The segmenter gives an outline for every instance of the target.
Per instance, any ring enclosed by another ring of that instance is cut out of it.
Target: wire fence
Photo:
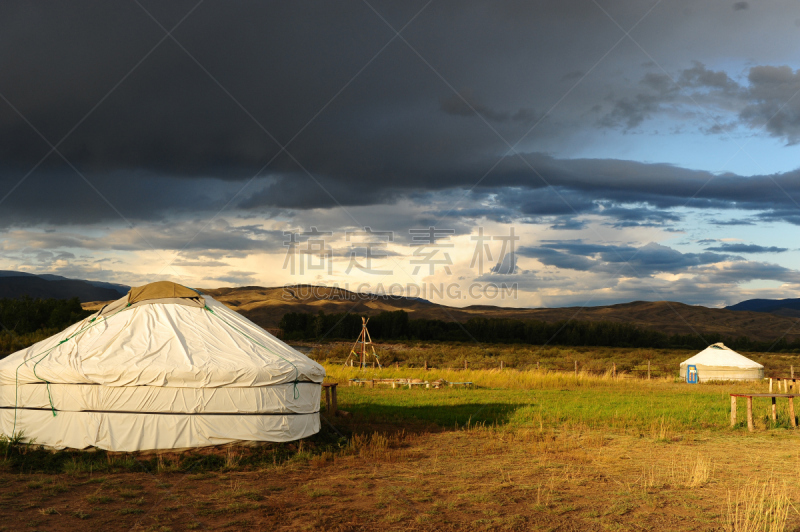
[[[625,364],[616,364],[613,360],[599,367],[595,361],[588,363],[575,360],[571,366],[556,363],[544,362],[528,363],[521,367],[506,365],[504,361],[499,360],[489,366],[484,362],[478,365],[471,365],[467,359],[461,363],[444,366],[435,366],[426,362],[419,364],[396,362],[382,365],[386,369],[416,369],[459,371],[468,370],[494,370],[543,371],[595,375],[600,376],[609,374],[621,378],[648,379],[667,378],[680,378],[680,364],[644,363],[635,365]],[[764,368],[763,378],[777,380],[795,380],[795,369],[797,369],[797,379],[800,380],[800,366],[769,366]],[[724,369],[716,370],[704,367],[702,375],[706,376],[710,373],[718,374],[720,380],[742,380],[742,377],[735,376],[731,369]],[[345,365],[345,359],[339,360],[328,359],[327,362],[334,365]],[[370,369],[379,367],[372,361],[365,367]],[[748,376],[746,380],[752,379]]]

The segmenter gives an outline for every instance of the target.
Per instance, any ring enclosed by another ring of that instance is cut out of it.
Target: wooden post
[[[500,364],[500,369],[503,370],[504,364],[504,363],[501,359]]]
[[[788,397],[789,403],[789,411],[790,421],[792,428],[796,428],[797,424],[795,416],[793,397]]]
[[[574,360],[574,367],[575,375],[577,378],[578,373],[578,369],[577,360]]]
[[[651,365],[650,360],[648,360],[647,367],[647,379],[650,380],[651,378]]]
[[[424,362],[424,370],[427,371],[428,369],[428,362],[426,359]]]
[[[372,379],[371,382],[371,388],[374,388],[375,384],[375,379]]]
[[[331,387],[332,393],[332,415],[336,415],[338,410],[338,406],[337,391],[338,383],[334,383]]]
[[[772,402],[771,409],[773,423],[777,421],[777,417],[776,398],[772,396]]]
[[[330,415],[331,409],[331,391],[329,386],[325,387],[326,408],[326,412]]]
[[[773,391],[773,380],[771,377],[769,380],[769,393],[772,393]]]
[[[753,411],[753,400],[752,396],[747,396],[747,417],[748,429],[750,432],[754,432]]]
[[[467,370],[468,368],[468,362],[465,358],[464,363],[464,370]]]
[[[731,428],[735,427],[736,423],[737,411],[737,397],[735,396],[731,396],[731,411],[730,418]]]

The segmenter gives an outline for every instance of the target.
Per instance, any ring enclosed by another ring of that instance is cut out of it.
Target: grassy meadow
[[[521,370],[542,369],[557,371],[574,371],[576,361],[579,371],[594,374],[603,374],[612,370],[615,364],[618,373],[625,373],[630,377],[646,378],[649,360],[652,376],[677,377],[680,363],[697,353],[697,350],[599,347],[534,346],[523,344],[496,344],[416,343],[383,344],[375,346],[376,353],[383,367],[398,366],[404,369],[416,369],[425,367],[426,361],[429,368],[442,369],[463,369],[465,361],[469,369],[499,369],[502,360],[504,368]],[[800,353],[747,352],[743,354],[765,366],[765,375],[789,377],[791,365],[796,367],[800,378]],[[298,346],[309,356],[332,367],[345,362],[353,346],[352,342],[331,342],[321,344],[305,343]]]
[[[590,351],[560,349],[551,360],[583,355],[585,361],[620,360],[616,377],[606,368],[584,364],[580,373],[546,370],[519,347],[497,348],[507,367],[500,371],[486,353],[463,346],[450,346],[436,356],[437,346],[394,348],[397,359],[382,370],[343,367],[341,357],[324,362],[330,382],[338,382],[339,408],[349,415],[335,418],[321,406],[322,432],[306,441],[251,447],[235,446],[181,453],[123,455],[101,452],[47,452],[21,443],[2,442],[0,450],[0,530],[246,530],[680,530],[783,531],[800,530],[800,434],[789,427],[786,401],[779,401],[778,423],[770,421],[768,400],[755,400],[756,433],[749,433],[744,422],[744,401],[740,401],[738,426],[729,427],[729,393],[736,391],[768,391],[766,382],[688,385],[669,375],[640,380],[619,367],[644,355],[640,352],[600,351],[594,360]],[[473,382],[475,387],[434,389],[348,386],[349,380],[393,377]],[[469,369],[456,369],[459,356],[467,356]],[[662,353],[660,360],[684,357],[685,353]],[[332,352],[311,352],[318,359]],[[425,359],[433,369],[422,370]]]

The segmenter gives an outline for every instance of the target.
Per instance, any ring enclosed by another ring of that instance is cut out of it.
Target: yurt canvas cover
[[[0,431],[7,435],[22,433],[25,439],[54,448],[99,448],[118,451],[191,448],[240,441],[291,441],[319,432],[320,391],[325,372],[323,367],[212,298],[173,283],[160,282],[133,289],[129,294],[62,332],[0,361]]]
[[[717,343],[712,345],[680,364],[680,377],[685,380],[688,365],[693,365],[697,367],[699,381],[704,382],[715,380],[758,380],[764,377],[763,365],[751,360],[732,350],[722,343]]]

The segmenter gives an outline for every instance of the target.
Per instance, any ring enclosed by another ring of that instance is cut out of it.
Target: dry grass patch
[[[730,532],[784,532],[787,528],[787,523],[790,512],[797,513],[792,504],[786,483],[771,478],[763,481],[751,480],[744,483],[736,489],[728,492],[728,503],[726,517],[726,529]]]

